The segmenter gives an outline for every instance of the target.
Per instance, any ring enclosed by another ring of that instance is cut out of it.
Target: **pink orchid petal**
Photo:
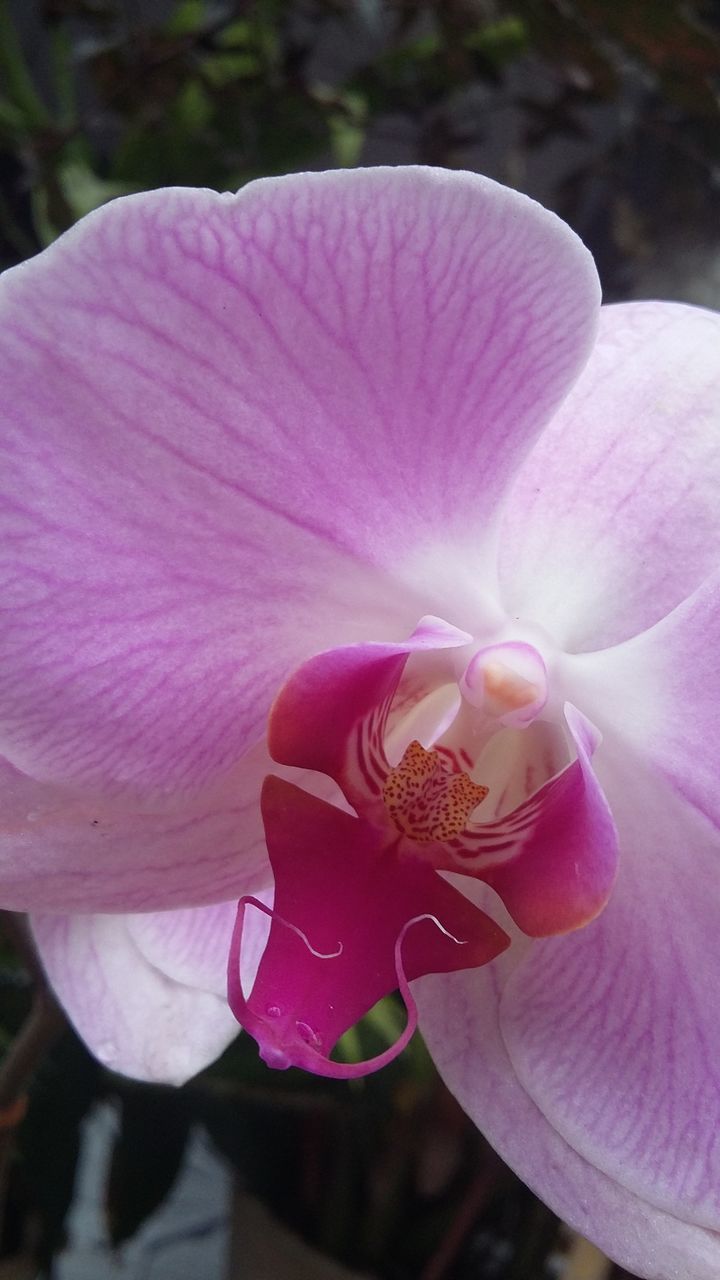
[[[237,902],[233,900],[202,908],[125,915],[129,935],[146,960],[175,982],[226,997],[229,941],[232,937],[237,913]],[[265,919],[250,920],[244,932],[240,963],[244,981],[252,985],[269,934]],[[272,885],[256,889],[256,900],[266,908],[271,906],[274,895]]]
[[[507,502],[502,537],[501,579],[507,611],[546,627],[561,647],[572,650],[599,649],[629,637],[652,625],[688,595],[716,567],[720,542],[720,452],[716,446],[720,425],[720,315],[671,303],[642,302],[603,308],[598,340],[586,367],[518,475]]]
[[[5,908],[51,912],[80,910],[143,911],[235,898],[268,882],[269,868],[259,805],[260,783],[272,764],[263,745],[247,755],[242,767],[221,784],[183,802],[134,806],[36,782],[0,761],[0,788],[4,800],[0,822],[0,878]],[[316,780],[306,779],[304,785],[317,785]]]
[[[229,947],[235,906],[221,904],[188,912],[166,912],[149,922],[154,935],[148,948],[148,924],[139,926],[140,946],[132,915],[36,915],[31,918],[34,937],[52,986],[81,1037],[101,1061],[111,1069],[138,1079],[180,1084],[212,1062],[237,1034],[237,1024],[217,988],[223,986],[217,967],[220,951]],[[182,980],[185,975],[198,975],[191,985]]]
[[[572,936],[531,944],[510,973],[492,965],[494,987],[482,973],[420,996],[421,1027],[449,1085],[501,1152],[558,1212],[640,1276],[697,1279],[719,1273],[720,1229],[720,1030],[713,993],[720,961],[717,885],[717,831],[663,787],[643,764],[617,750],[598,754],[598,765],[617,820],[624,855],[615,891],[599,920]],[[502,1065],[491,1041],[502,1036]],[[523,1141],[512,1131],[520,1123]]]
[[[221,996],[225,994],[228,941],[232,933],[237,905],[232,900],[204,908],[132,914],[125,917],[129,936],[147,961],[178,984],[195,987]]]
[[[325,1059],[342,1033],[360,1019],[380,998],[421,974],[486,963],[507,945],[507,934],[421,861],[400,860],[371,826],[273,776],[264,785],[263,810],[275,881],[273,916],[269,939],[249,998],[244,999],[231,958],[229,998],[241,1022],[259,1039],[264,1056],[275,1065],[308,1064],[307,1046]],[[402,968],[397,949],[402,943]]]
[[[606,905],[614,883],[618,859],[617,833],[610,808],[592,769],[591,756],[597,744],[597,733],[573,706],[565,706],[566,721],[577,752],[577,759],[515,810],[496,823],[473,822],[467,834],[451,843],[457,847],[457,858],[443,865],[483,880],[497,892],[516,924],[528,935],[538,937],[575,930],[590,922]]]
[[[281,690],[271,710],[268,731],[268,748],[273,759],[282,764],[303,767],[328,775],[340,785],[348,801],[366,809],[370,799],[380,797],[382,782],[389,768],[384,749],[384,733],[391,705],[410,653],[426,656],[436,680],[454,680],[451,650],[468,644],[473,637],[435,618],[423,618],[409,639],[399,644],[367,643],[333,649],[315,656],[295,671]]]
[[[276,766],[262,743],[248,752],[238,768],[220,783],[192,797],[130,805],[126,798],[109,799],[36,782],[0,760],[0,790],[3,800],[0,822],[0,878],[5,908],[56,913],[60,911],[144,912],[211,903],[258,891],[271,877],[260,808],[261,783],[271,769],[322,798],[343,806],[342,794],[331,779],[313,773]]]
[[[301,175],[252,183],[235,197],[190,189],[148,193],[111,203],[85,219],[38,258],[3,276],[0,286],[0,369],[5,403],[0,458],[0,538],[5,556],[3,633],[0,637],[0,750],[14,765],[37,777],[146,792],[194,788],[229,769],[261,734],[271,698],[286,673],[316,650],[373,636],[400,637],[424,609],[453,597],[472,612],[480,569],[493,579],[488,522],[522,454],[569,388],[590,351],[599,291],[590,256],[566,226],[528,199],[475,175],[416,168]]]
[[[720,908],[717,895],[718,832],[659,784],[647,770],[618,751],[603,767],[624,850],[617,886],[605,912],[593,925],[567,940],[544,942],[531,951],[507,983],[500,1010],[503,1033],[517,1076],[549,1121],[579,1153],[632,1192],[661,1209],[702,1226],[720,1230],[720,1026],[713,994],[720,965]]]
[[[414,988],[423,1036],[444,1080],[473,1121],[509,1165],[566,1223],[588,1237],[632,1274],[654,1280],[716,1280],[720,1270],[720,1235],[658,1208],[601,1171],[568,1143],[546,1118],[518,1079],[504,1042],[499,1017],[502,984],[502,960],[478,970],[422,979]],[[571,946],[575,938],[558,941],[557,947]],[[533,943],[532,948],[553,945]]]
[[[715,573],[690,597],[654,627],[626,643],[598,653],[572,657],[564,663],[563,679],[613,741],[621,739],[657,770],[662,785],[671,787],[715,826],[720,828],[720,788],[718,784],[718,763],[720,759],[720,663],[717,656],[720,643],[720,574]]]

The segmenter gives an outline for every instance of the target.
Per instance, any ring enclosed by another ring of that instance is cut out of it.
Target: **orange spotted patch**
[[[384,803],[397,829],[415,842],[445,841],[461,833],[465,829],[470,814],[488,794],[488,788],[472,781],[466,773],[450,771],[437,751],[427,750],[417,741],[411,741],[400,762],[387,776],[383,789]]]

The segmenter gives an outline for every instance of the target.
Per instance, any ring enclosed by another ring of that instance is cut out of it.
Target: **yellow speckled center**
[[[416,842],[444,841],[459,834],[465,829],[470,814],[488,794],[488,788],[473,782],[467,774],[462,772],[451,772],[437,751],[426,749],[415,739],[408,746],[399,764],[388,773],[383,789],[384,803],[397,829]]]

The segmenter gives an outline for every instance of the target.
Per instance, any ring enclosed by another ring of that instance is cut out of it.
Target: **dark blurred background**
[[[234,190],[257,176],[336,166],[424,163],[477,170],[537,197],[571,223],[596,256],[607,300],[659,296],[720,307],[720,4],[684,0],[235,0],[0,0],[0,267],[11,266],[38,251],[86,212],[118,194],[176,183]],[[0,966],[0,1044],[5,1052],[34,1017],[43,1046],[22,1124],[0,1131],[0,1280],[342,1280],[607,1280],[626,1275],[557,1221],[496,1158],[443,1089],[419,1040],[401,1060],[375,1078],[349,1085],[267,1072],[244,1037],[211,1070],[181,1091],[133,1084],[102,1072],[49,1006],[15,919],[5,916]],[[361,1028],[348,1050],[372,1054],[393,1036],[401,1014],[390,1000]]]

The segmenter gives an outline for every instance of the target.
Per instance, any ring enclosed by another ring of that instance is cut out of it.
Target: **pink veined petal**
[[[225,985],[224,981],[228,943],[234,921],[235,903],[228,901],[208,907],[127,915],[126,920],[128,935],[147,961],[177,983],[192,986],[219,995],[224,994]]]
[[[720,644],[720,574],[715,573],[691,596],[655,626],[626,643],[601,652],[565,659],[563,679],[597,722],[640,754],[658,773],[660,786],[669,786],[704,815],[715,828],[720,827],[720,788],[717,781],[720,756],[720,664],[717,657]]]
[[[497,822],[473,822],[466,834],[448,843],[453,854],[444,867],[482,879],[497,892],[516,924],[529,936],[539,937],[582,928],[605,907],[614,883],[618,860],[617,831],[604,793],[593,771],[591,756],[597,744],[597,733],[569,703],[565,709],[566,720],[578,757],[525,802]]]
[[[423,654],[435,680],[453,681],[452,649],[469,644],[473,637],[436,618],[423,618],[407,641],[395,644],[368,643],[341,647],[318,654],[296,670],[283,686],[271,710],[268,729],[268,748],[273,760],[282,764],[315,770],[330,776],[340,785],[347,800],[367,810],[368,802],[379,799],[388,767],[384,745],[385,728],[391,704],[410,653]]]
[[[8,909],[44,911],[143,911],[235,898],[268,882],[269,867],[259,806],[260,786],[271,763],[264,745],[254,749],[225,782],[188,799],[135,805],[36,782],[0,761],[0,789],[4,801],[0,821],[0,877],[3,905]],[[311,787],[315,780],[302,780]]]
[[[510,1161],[558,1211],[642,1277],[704,1279],[720,1262],[720,1055],[715,979],[720,965],[720,912],[717,895],[717,831],[677,796],[663,788],[641,762],[619,752],[602,760],[603,780],[617,818],[623,854],[617,885],[605,912],[589,927],[569,937],[534,943],[508,977],[497,971],[494,999],[477,997],[484,978],[442,992],[442,1007],[420,999],[421,1025],[452,1089]],[[602,1191],[598,1203],[563,1186],[551,1161],[543,1172],[539,1153],[548,1147],[571,1152],[570,1166],[591,1171],[584,1181]],[[499,1027],[507,1057],[497,1096],[487,1086],[486,1049],[492,1005],[499,1011]],[[520,1096],[536,1119],[523,1129],[524,1149],[508,1130],[509,1098]],[[616,1221],[605,1221],[602,1190],[609,1181],[615,1185]],[[477,1025],[463,1025],[468,999],[478,1008]],[[687,1248],[685,1264],[676,1268],[676,1249]],[[650,1224],[648,1239],[639,1230],[644,1219]],[[451,1017],[443,1012],[456,1001]],[[665,1238],[668,1258],[660,1251]]]
[[[250,751],[229,777],[198,795],[131,805],[126,798],[109,799],[34,781],[1,761],[0,871],[3,905],[9,909],[56,913],[60,911],[145,912],[212,903],[262,889],[271,878],[260,809],[261,784],[270,769],[326,799],[343,804],[337,785],[321,775],[279,767],[271,760],[263,742]]]
[[[154,932],[149,958],[135,935],[133,916],[97,915],[34,915],[31,920],[35,941],[52,986],[81,1037],[105,1066],[134,1078],[180,1084],[212,1062],[237,1034],[237,1024],[217,986],[222,990],[217,965],[220,950],[230,945],[235,905],[221,904],[188,912],[159,914],[150,924]],[[147,941],[147,924],[140,929],[140,941]],[[188,983],[181,979],[195,974],[198,980]]]
[[[148,962],[178,984],[226,996],[228,948],[236,917],[237,903],[233,900],[202,908],[134,914],[125,917],[129,937]],[[242,970],[248,981],[252,981],[267,939],[267,929],[263,921],[251,922],[243,937]],[[267,904],[272,902],[272,887],[257,889],[258,899]]]
[[[522,468],[507,499],[501,542],[501,588],[508,613],[540,623],[564,650],[602,649],[645,630],[687,597],[717,565],[720,552],[720,368],[717,357],[720,340],[720,315],[672,303],[641,302],[602,308],[598,340],[585,369]]]
[[[328,1055],[342,1033],[357,1022],[381,997],[424,973],[487,963],[509,943],[506,933],[421,861],[400,860],[373,827],[273,776],[267,779],[263,795],[263,811],[275,882],[273,917],[268,941],[249,998],[243,996],[233,955],[229,973],[229,999],[240,1020],[255,1035],[267,1060],[277,1066],[297,1064],[334,1075]]]
[[[0,750],[15,766],[44,779],[149,793],[198,786],[229,769],[261,733],[271,698],[287,672],[316,650],[376,635],[392,639],[406,634],[420,613],[452,598],[474,612],[481,569],[495,573],[487,538],[493,512],[520,458],[569,388],[588,354],[596,321],[598,285],[590,257],[568,228],[528,199],[475,175],[417,168],[309,174],[252,183],[235,196],[178,189],[129,197],[94,212],[35,260],[6,275],[0,284],[0,376],[5,394],[0,443],[0,530],[4,616],[0,644]]]
[[[550,1123],[520,1082],[506,1049],[499,1021],[502,984],[501,961],[477,970],[425,978],[414,987],[423,1036],[444,1080],[477,1126],[510,1166],[561,1218],[594,1242],[632,1274],[652,1280],[716,1280],[720,1270],[720,1236],[654,1206],[599,1170],[573,1148]],[[563,939],[557,946],[566,946],[571,940]]]
[[[720,1035],[715,987],[720,966],[720,906],[717,893],[718,831],[655,780],[640,763],[619,752],[605,765],[607,790],[618,822],[624,855],[616,889],[605,912],[593,925],[565,942],[542,943],[512,975],[502,999],[501,1022],[508,1051],[520,1080],[549,1120],[580,1153],[635,1194],[680,1218],[720,1230]]]

